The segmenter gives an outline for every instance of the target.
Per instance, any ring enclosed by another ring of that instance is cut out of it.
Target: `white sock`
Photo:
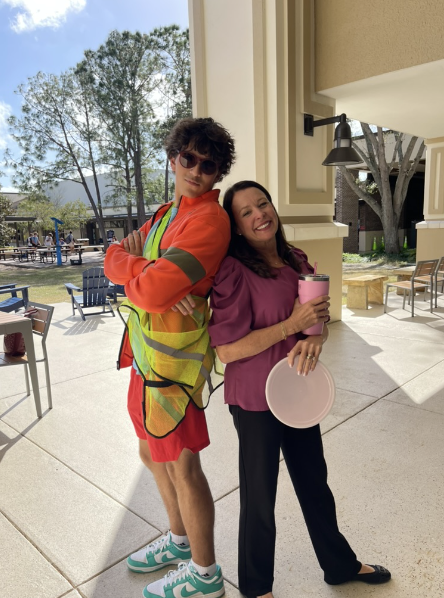
[[[190,563],[198,573],[200,576],[205,577],[212,577],[216,572],[216,563],[213,564],[207,567],[204,567],[199,565],[194,562],[194,560],[190,560]]]
[[[174,543],[179,546],[183,545],[188,546],[189,544],[188,536],[187,535],[181,536],[174,534],[171,531],[171,538]]]

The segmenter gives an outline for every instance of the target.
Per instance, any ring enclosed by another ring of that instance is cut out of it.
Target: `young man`
[[[74,253],[74,249],[75,245],[74,237],[72,231],[69,231],[69,233],[66,237],[65,240],[65,244],[69,246],[70,248],[70,254]]]
[[[39,242],[38,232],[33,232],[27,241],[28,245],[28,247],[38,247],[40,243]]]
[[[170,530],[164,537],[128,557],[129,569],[139,572],[151,572],[169,565],[192,559],[189,563],[146,587],[143,594],[146,598],[165,598],[167,587],[175,595],[186,587],[186,596],[221,596],[224,592],[223,576],[214,555],[214,505],[209,486],[200,464],[199,452],[210,443],[203,409],[206,405],[202,390],[212,365],[207,329],[208,317],[207,297],[215,275],[227,250],[230,237],[230,223],[227,215],[218,203],[219,192],[212,187],[229,172],[234,160],[234,142],[228,131],[210,118],[187,118],[178,122],[166,139],[165,146],[176,181],[174,201],[161,207],[152,220],[118,244],[109,246],[105,260],[105,274],[116,284],[124,284],[131,310],[120,354],[119,366],[133,365],[128,395],[128,407],[139,441],[140,458],[153,474],[169,517]]]

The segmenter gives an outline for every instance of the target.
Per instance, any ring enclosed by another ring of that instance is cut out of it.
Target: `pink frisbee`
[[[271,411],[282,423],[295,428],[308,428],[320,423],[327,415],[333,406],[335,395],[335,387],[333,378],[327,367],[320,362],[317,363],[315,371],[310,373],[306,376],[298,375],[296,370],[298,358],[296,358],[294,367],[290,369],[286,358],[276,364],[269,374],[266,385],[266,398]]]

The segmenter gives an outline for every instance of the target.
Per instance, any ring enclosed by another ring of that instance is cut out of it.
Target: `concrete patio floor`
[[[46,410],[46,391],[42,389],[43,419],[37,420],[33,396],[26,397],[22,368],[3,368],[0,377],[0,598],[140,598],[143,586],[166,573],[168,569],[146,576],[128,572],[125,562],[127,555],[153,540],[167,529],[167,519],[151,476],[139,463],[136,440],[125,407],[129,371],[116,372],[115,363],[122,332],[120,317],[96,316],[83,321],[72,317],[69,303],[57,304],[47,342],[52,382],[54,410]],[[325,584],[310,542],[283,462],[276,509],[278,534],[274,594],[276,598],[333,597],[436,598],[444,595],[444,470],[444,299],[435,314],[427,312],[427,304],[418,300],[414,319],[400,308],[402,298],[390,293],[388,315],[382,314],[382,306],[353,312],[344,308],[343,320],[330,325],[330,339],[321,358],[334,375],[338,394],[332,411],[322,424],[330,483],[336,499],[340,527],[363,562],[384,564],[392,571],[393,581],[381,587],[355,583],[332,587]],[[236,435],[221,393],[211,401],[207,413],[212,443],[201,455],[216,504],[216,551],[226,579],[227,598],[240,596],[237,587],[236,554],[238,503]],[[44,389],[45,374],[39,369],[39,380]]]

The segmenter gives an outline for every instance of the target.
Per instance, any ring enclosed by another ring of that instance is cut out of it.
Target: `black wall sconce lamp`
[[[349,125],[346,121],[346,116],[343,112],[341,115],[314,121],[313,115],[304,114],[304,135],[313,136],[313,132],[315,127],[331,124],[338,122],[339,123],[335,129],[334,142],[335,147],[330,152],[322,164],[326,166],[332,166],[351,165],[363,162],[356,150],[352,148],[352,142],[351,129]]]

